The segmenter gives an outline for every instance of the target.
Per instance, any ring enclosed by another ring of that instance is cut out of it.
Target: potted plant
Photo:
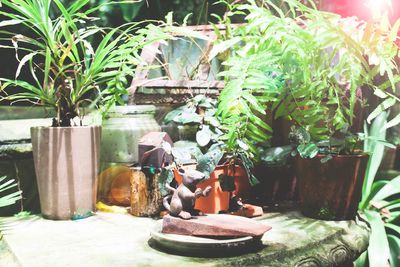
[[[237,121],[233,123],[233,117],[226,117],[222,120],[219,114],[225,113],[230,107],[225,104],[226,98],[229,94],[224,90],[218,101],[226,106],[220,107],[215,100],[199,95],[190,100],[184,105],[170,112],[165,118],[166,123],[172,121],[182,124],[190,124],[197,129],[196,138],[197,144],[189,148],[186,142],[182,149],[188,153],[194,155],[197,161],[197,170],[203,172],[208,179],[199,184],[200,187],[212,186],[213,190],[208,197],[198,201],[197,208],[209,213],[216,213],[229,207],[229,192],[233,192],[234,196],[245,199],[250,197],[251,186],[259,183],[252,172],[253,164],[252,160],[257,156],[250,150],[249,146],[254,147],[253,143],[250,143],[252,133],[248,133],[244,138],[239,137],[249,129],[255,130],[258,135],[256,138],[264,140],[268,140],[268,135],[256,128],[253,123],[248,123],[244,121]],[[251,112],[245,116],[251,116],[258,123],[268,128],[269,126]],[[178,153],[174,156],[177,158],[181,157],[184,152]],[[179,175],[175,175],[179,181]],[[239,118],[241,114],[234,118]]]
[[[287,11],[277,7],[273,2],[268,0],[261,3],[250,1],[246,4],[234,7],[232,14],[245,15],[245,23],[230,34],[229,38],[214,46],[220,52],[229,51],[236,60],[230,69],[238,69],[234,74],[223,73],[235,81],[227,99],[233,108],[226,112],[227,116],[235,116],[235,111],[243,106],[238,97],[243,90],[250,92],[252,104],[251,109],[256,109],[261,113],[267,102],[269,112],[275,118],[285,118],[308,133],[310,137],[294,146],[300,157],[296,157],[297,175],[301,189],[311,173],[319,174],[309,184],[316,195],[323,190],[318,186],[327,187],[327,179],[339,179],[334,177],[321,177],[322,170],[348,168],[347,178],[356,178],[351,182],[341,175],[348,185],[337,181],[338,188],[332,187],[324,191],[334,192],[345,187],[350,190],[341,190],[340,195],[332,198],[338,201],[355,195],[351,207],[357,207],[368,156],[363,152],[354,148],[357,142],[353,135],[345,134],[349,131],[358,131],[362,121],[361,110],[362,100],[370,91],[383,101],[367,117],[368,123],[381,112],[392,106],[399,100],[392,91],[399,79],[397,67],[394,62],[399,50],[395,43],[397,39],[397,29],[388,27],[384,20],[380,25],[360,21],[354,18],[342,18],[338,15],[319,11],[310,3],[311,7],[294,1],[283,1]],[[313,206],[317,212],[304,212],[309,215],[321,218],[338,219],[354,219],[356,208],[351,211],[342,213],[324,209],[325,201],[318,198],[305,204],[306,193],[300,191],[300,200],[305,208]],[[277,75],[283,78],[283,86],[277,88],[276,84],[271,82],[268,75]],[[258,106],[254,99],[257,95],[270,93],[264,105]],[[400,122],[399,115],[384,125],[386,129]],[[266,63],[259,73],[248,66],[259,64]],[[377,85],[377,78],[384,77],[386,81]],[[337,144],[331,144],[336,139],[341,141]],[[246,86],[245,81],[252,81]],[[310,168],[309,172],[304,168]]]
[[[175,165],[173,168],[175,179],[179,184],[182,178],[177,171],[178,168],[193,168],[199,170],[205,174],[206,179],[198,184],[198,188],[205,188],[209,186],[213,187],[207,198],[203,198],[196,201],[196,208],[206,213],[217,213],[221,211],[227,211],[229,207],[230,193],[231,189],[227,188],[221,188],[219,181],[219,176],[221,173],[221,169],[218,165],[224,155],[220,145],[217,144],[218,138],[223,132],[219,129],[220,124],[217,118],[215,117],[217,101],[204,95],[198,95],[188,100],[186,104],[175,109],[170,112],[165,116],[164,121],[167,124],[172,122],[183,126],[192,128],[196,142],[190,142],[193,140],[182,140],[175,143],[172,153],[175,159]],[[189,160],[194,157],[194,161]],[[190,162],[192,164],[184,164]]]
[[[19,63],[15,80],[0,78],[2,99],[17,101],[27,101],[36,105],[52,106],[57,112],[57,117],[53,119],[51,127],[31,128],[33,149],[42,213],[45,218],[54,219],[69,219],[75,216],[89,215],[94,209],[96,194],[96,178],[98,170],[99,149],[101,130],[98,125],[84,126],[82,120],[85,108],[98,105],[107,108],[116,103],[123,103],[122,95],[126,93],[127,77],[132,76],[137,65],[142,63],[138,51],[146,44],[166,38],[166,34],[158,27],[152,24],[139,29],[137,24],[128,24],[111,30],[97,27],[91,22],[95,19],[90,17],[90,13],[101,7],[85,9],[86,1],[75,1],[69,6],[65,6],[60,0],[15,1],[1,0],[0,4],[9,12],[0,11],[2,15],[10,19],[2,22],[0,26],[19,25],[27,28],[32,35],[26,36],[3,29],[0,33],[3,41],[8,39],[13,44],[1,46],[15,49]],[[26,67],[31,75],[31,82],[17,80],[23,67]],[[8,87],[20,87],[22,91],[7,91]]]

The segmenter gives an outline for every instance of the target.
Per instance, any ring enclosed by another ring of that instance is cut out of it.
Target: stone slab
[[[17,142],[30,141],[31,138],[30,133],[30,127],[45,126],[47,127],[52,125],[52,118],[41,118],[39,119],[28,119],[6,120],[0,120],[0,143],[13,143]],[[97,113],[91,113],[84,117],[83,122],[84,125],[98,125],[102,123]],[[79,125],[77,118],[73,121],[78,125]]]
[[[261,236],[272,228],[271,227],[251,219],[238,216],[222,214],[208,214],[204,216],[194,216],[190,219],[186,220],[168,215],[163,218],[163,224],[162,231],[163,233],[196,236],[229,237],[239,237],[252,236],[254,237]]]
[[[30,119],[8,120],[0,120],[0,143],[5,142],[15,142],[28,141],[31,139],[30,132],[30,127],[43,126],[51,126],[52,121],[48,118],[49,119]]]
[[[279,266],[335,266],[355,260],[368,247],[369,229],[366,223],[362,220],[352,221],[322,221],[305,218],[297,210],[281,213],[269,213],[257,218],[260,223],[272,226],[272,230],[262,237],[263,248],[259,251],[237,256],[230,257],[223,255],[213,258],[190,257],[171,255],[149,245],[150,233],[157,221],[149,218],[140,218],[121,214],[101,213],[83,220],[73,221],[51,221],[34,216],[25,220],[13,223],[5,233],[3,239],[9,249],[17,260],[16,264],[25,267],[38,267],[91,266],[95,267],[156,266]],[[5,264],[0,256],[0,266],[10,266]]]

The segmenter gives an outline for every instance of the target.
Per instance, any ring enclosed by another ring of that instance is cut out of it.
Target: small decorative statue
[[[198,171],[194,170],[187,170],[179,169],[179,173],[182,177],[182,183],[175,189],[168,185],[166,187],[174,193],[168,196],[163,199],[163,204],[165,208],[169,211],[170,215],[175,217],[179,217],[186,220],[191,219],[192,215],[202,215],[200,211],[194,209],[195,204],[195,200],[200,197],[205,197],[211,192],[211,187],[209,186],[203,190],[200,188],[196,188],[196,185],[205,178],[204,174]],[[171,199],[170,203],[167,202]]]

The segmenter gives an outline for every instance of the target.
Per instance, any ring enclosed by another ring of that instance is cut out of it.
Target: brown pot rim
[[[349,155],[337,154],[339,155],[332,154],[330,155],[334,158],[365,158],[370,156],[371,155],[365,152],[360,152],[362,153],[354,154],[347,154]],[[318,154],[313,158],[319,158],[319,159],[323,158],[327,156],[327,154]]]
[[[225,164],[216,165],[216,168],[223,168],[231,166],[231,165],[227,163]],[[233,165],[236,167],[234,168],[240,168],[243,166],[238,164],[237,164]]]

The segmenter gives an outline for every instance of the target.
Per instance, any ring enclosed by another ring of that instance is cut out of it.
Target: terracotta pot
[[[219,181],[219,175],[223,174],[227,174],[235,177],[234,181],[235,185],[235,194],[241,198],[245,198],[249,197],[251,187],[248,180],[247,175],[243,167],[237,165],[233,167],[234,166],[222,165],[218,165],[215,169],[211,174],[209,179],[205,180],[201,182],[196,186],[199,188],[204,189],[208,186],[212,187],[210,194],[206,197],[202,197],[196,200],[195,209],[200,210],[205,213],[217,213],[229,210],[229,204],[231,193],[222,191]],[[181,174],[180,176],[176,170],[174,172],[175,178],[178,184],[180,184],[182,180]]]
[[[216,168],[220,167],[224,169],[223,171],[229,175],[230,176],[234,176],[235,190],[234,189],[235,194],[241,198],[246,202],[246,200],[250,199],[252,190],[252,188],[249,182],[248,176],[245,170],[242,166],[238,165],[233,166],[223,165],[224,166],[219,166]]]
[[[343,155],[335,156],[325,164],[320,161],[325,155],[318,155],[312,159],[304,159],[300,157],[296,157],[295,162],[295,169],[298,180],[300,204],[301,211],[305,215],[313,218],[331,220],[350,220],[355,218],[358,209],[358,205],[361,198],[361,193],[366,169],[369,157],[366,153],[358,155]]]
[[[96,197],[96,178],[98,171],[100,146],[101,126],[91,126],[89,127],[35,127],[31,128],[34,161],[38,184],[39,194],[42,214],[44,218],[59,220],[70,219],[73,215],[86,214],[94,210]]]

